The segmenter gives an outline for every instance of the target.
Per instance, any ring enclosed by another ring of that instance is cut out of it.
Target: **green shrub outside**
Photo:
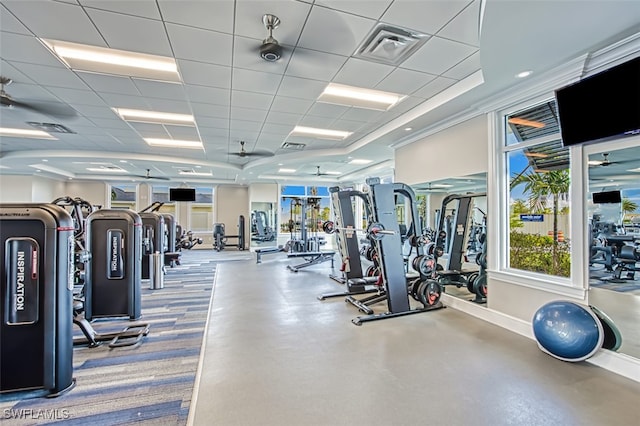
[[[557,243],[556,252],[557,260],[555,263],[553,258],[554,246],[554,242],[552,236],[544,236],[537,234],[528,234],[516,231],[510,232],[510,264],[511,268],[535,272],[564,277],[569,277],[571,263],[570,246],[568,241]]]

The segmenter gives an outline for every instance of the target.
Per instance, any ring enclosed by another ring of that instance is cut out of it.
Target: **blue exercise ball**
[[[532,323],[534,335],[541,350],[561,360],[573,362],[583,361],[591,356],[602,347],[604,336],[603,328],[599,319],[589,308],[570,301],[554,301],[544,305],[536,311]]]

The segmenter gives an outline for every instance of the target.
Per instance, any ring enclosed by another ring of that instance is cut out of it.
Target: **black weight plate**
[[[410,287],[410,293],[413,298],[417,301],[420,302],[419,291],[419,287],[422,282],[420,278],[417,278],[411,282]]]
[[[425,306],[433,306],[437,304],[440,299],[442,292],[441,285],[440,287],[439,283],[433,280],[427,280],[422,283],[419,287],[419,296],[421,303]]]
[[[481,297],[487,297],[488,292],[487,285],[487,278],[486,274],[480,274],[476,279],[473,286],[475,294]]]
[[[474,283],[477,278],[478,278],[479,274],[479,272],[474,272],[470,274],[469,274],[467,278],[467,289],[470,293],[474,293],[475,295]]]

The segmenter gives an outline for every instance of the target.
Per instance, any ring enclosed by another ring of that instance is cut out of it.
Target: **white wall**
[[[250,219],[249,204],[249,188],[244,186],[218,186],[214,192],[214,213],[215,223],[225,223],[225,233],[228,235],[238,235],[238,223],[239,215],[243,215],[245,219],[245,245],[248,245],[250,238],[250,232],[249,223]],[[237,239],[229,240],[229,244],[237,244]],[[204,243],[207,244],[207,239]]]
[[[462,176],[484,172],[488,171],[488,121],[485,115],[482,115],[400,148],[395,151],[395,181],[411,185],[452,177]]]
[[[76,181],[68,181],[66,184],[64,193],[59,195],[60,196],[80,197],[93,205],[99,205],[104,208],[109,205],[107,197],[108,191],[108,184],[102,182]]]
[[[0,201],[4,203],[25,202],[32,202],[32,197],[33,177],[24,175],[2,175],[0,178]]]
[[[63,181],[49,179],[38,176],[34,176],[32,182],[32,201],[40,203],[50,202],[66,194],[64,194],[67,182]]]

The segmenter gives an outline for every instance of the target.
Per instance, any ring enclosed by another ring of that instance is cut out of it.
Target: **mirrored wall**
[[[430,233],[437,249],[439,280],[447,294],[484,305],[488,296],[486,276],[487,203],[486,192],[487,183],[485,173],[455,177],[413,185],[419,204],[423,232]]]
[[[621,335],[621,343],[617,351],[640,359],[640,146],[635,146],[623,147],[619,149],[603,150],[608,145],[600,144],[589,148],[588,163],[588,186],[587,201],[589,256],[589,303],[608,316]]]
[[[250,246],[255,248],[273,246],[277,246],[277,210],[274,203],[266,202],[251,202],[251,209],[250,232],[251,230]]]

